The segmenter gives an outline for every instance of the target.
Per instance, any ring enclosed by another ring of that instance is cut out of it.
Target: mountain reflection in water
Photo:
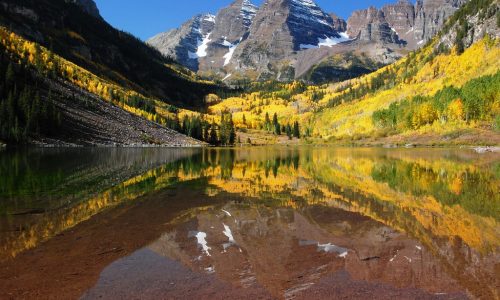
[[[64,280],[68,285],[58,291],[70,297],[103,298],[300,298],[315,299],[343,297],[362,298],[498,298],[499,259],[500,159],[498,153],[476,154],[470,150],[448,149],[404,149],[292,148],[263,147],[243,149],[149,149],[81,150],[77,152],[21,153],[0,153],[2,226],[1,278],[7,283],[0,295],[52,295],[51,284],[29,284],[34,279],[50,282]],[[72,276],[54,274],[46,278],[37,266],[72,269]],[[42,163],[50,154],[52,165],[32,164],[34,156]],[[55,255],[68,246],[74,250],[64,257]],[[66,156],[81,163],[68,164]]]

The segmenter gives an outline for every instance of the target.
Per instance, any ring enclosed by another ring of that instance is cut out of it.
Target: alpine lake
[[[322,147],[305,146],[301,147],[277,147],[174,149],[140,148],[0,149],[0,299],[341,299],[498,299],[500,295],[500,153],[477,153],[471,149],[437,148],[398,149]]]

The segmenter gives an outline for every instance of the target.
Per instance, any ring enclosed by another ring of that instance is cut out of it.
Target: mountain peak
[[[258,11],[258,7],[255,5],[249,0],[243,0],[240,7],[241,7],[240,11],[243,18],[243,24],[248,28],[249,28],[251,24],[253,19]],[[238,2],[237,0],[236,3]]]
[[[81,7],[84,11],[93,16],[99,18],[101,18],[100,13],[95,2],[92,0],[66,0],[67,2],[76,4],[77,5]]]
[[[330,39],[337,39],[342,37],[336,31],[334,27],[334,22],[331,16],[323,11],[314,1],[310,0],[289,0],[290,12],[287,21],[288,26],[294,38],[294,50],[298,50],[313,47],[317,47],[321,42],[321,40]]]
[[[216,17],[210,16],[200,23],[210,25],[194,27],[195,35],[188,35],[182,28],[172,31],[176,34],[164,34],[154,42],[147,41],[162,52],[167,53],[202,76],[223,78],[231,74],[233,80],[239,75],[266,80],[272,78],[287,80],[305,73],[306,69],[332,55],[343,54],[355,51],[366,53],[368,57],[378,63],[384,64],[391,63],[406,51],[419,48],[440,28],[446,18],[454,11],[453,6],[461,4],[467,0],[418,0],[415,6],[411,0],[395,0],[379,9],[373,6],[354,12],[347,22],[334,14],[324,12],[314,0],[266,0],[259,8],[249,0],[234,0],[230,5],[220,10]],[[194,55],[200,50],[202,55]]]

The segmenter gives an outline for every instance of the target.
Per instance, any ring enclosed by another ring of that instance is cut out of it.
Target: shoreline
[[[494,153],[500,153],[500,145],[496,146],[464,145],[449,144],[441,145],[423,145],[409,144],[405,145],[387,144],[359,144],[337,143],[303,143],[299,144],[273,144],[251,145],[237,145],[224,147],[222,146],[198,145],[195,144],[191,145],[118,145],[67,145],[56,144],[38,145],[34,144],[22,145],[12,145],[0,144],[0,150],[7,149],[162,149],[206,149],[235,149],[271,147],[304,147],[327,148],[331,147],[358,148],[402,149],[442,149],[446,148],[459,149],[469,149],[479,154]]]
[[[98,148],[107,149],[117,149],[121,148],[126,149],[135,149],[142,148],[146,149],[163,148],[181,149],[183,148],[187,149],[194,148],[208,148],[211,146],[205,145],[199,145],[195,144],[191,145],[146,145],[148,144],[140,145],[82,145],[60,144],[51,144],[39,145],[35,144],[17,145],[11,145],[1,144],[0,149],[7,149],[5,148],[14,149],[25,149],[29,148],[34,149],[61,149],[65,148],[84,149],[93,149],[91,148],[100,149]]]

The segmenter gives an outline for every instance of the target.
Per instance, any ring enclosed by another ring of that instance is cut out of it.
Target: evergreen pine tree
[[[270,119],[269,114],[270,113],[266,112],[265,117],[265,122],[264,126],[267,131],[270,131],[271,129],[271,123]]]
[[[235,143],[236,135],[234,126],[231,126],[229,136],[229,145],[234,145]]]
[[[276,112],[273,116],[273,121],[274,133],[277,135],[281,135],[281,127],[278,121],[278,118]]]
[[[217,145],[218,143],[218,139],[216,129],[216,125],[213,121],[210,129],[209,141],[208,142],[212,145]]]
[[[210,135],[209,128],[210,127],[208,123],[205,123],[203,127],[203,141],[208,142],[209,142]]]
[[[293,136],[297,138],[300,138],[301,136],[300,131],[300,127],[298,121],[295,121],[293,129]]]
[[[292,129],[290,125],[291,124],[287,124],[286,129],[286,133],[289,139],[291,140],[292,138]]]
[[[14,67],[12,63],[9,63],[9,64],[6,71],[5,77],[6,89],[10,89],[12,86],[15,80],[15,78]]]
[[[185,115],[182,122],[182,126],[181,133],[186,134],[184,135],[189,135],[190,131],[189,124],[189,120],[187,115]]]

